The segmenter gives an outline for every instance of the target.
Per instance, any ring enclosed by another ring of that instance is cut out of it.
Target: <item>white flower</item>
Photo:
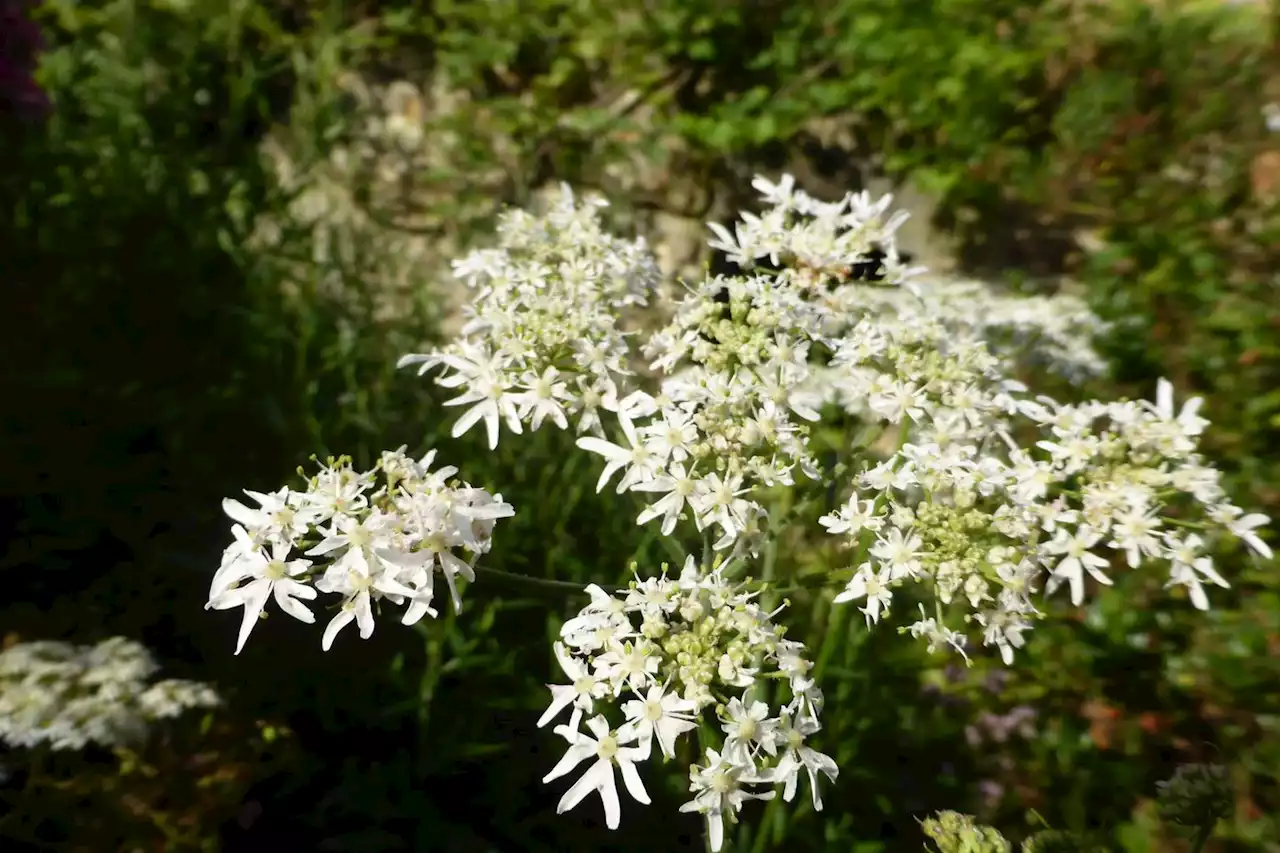
[[[537,722],[539,728],[544,726],[571,704],[574,708],[570,728],[576,729],[582,713],[593,711],[594,701],[607,695],[609,691],[608,684],[592,674],[587,666],[570,655],[563,643],[555,643],[553,647],[555,655],[562,669],[571,681],[571,685],[546,685],[552,694],[552,701]]]
[[[1166,538],[1171,564],[1170,577],[1165,587],[1177,585],[1185,586],[1193,604],[1197,609],[1204,610],[1210,609],[1208,599],[1203,589],[1202,578],[1222,588],[1229,588],[1228,582],[1214,569],[1212,559],[1202,552],[1203,542],[1197,534],[1191,534],[1183,538],[1170,534]]]
[[[606,653],[596,656],[595,661],[597,672],[600,676],[610,680],[614,691],[618,692],[624,683],[637,692],[653,682],[661,662],[652,644],[643,638],[633,642],[614,642]]]
[[[634,485],[631,490],[649,492],[664,492],[664,496],[641,512],[637,519],[637,523],[642,525],[655,518],[662,516],[661,533],[668,537],[673,531],[682,511],[698,489],[700,481],[692,472],[686,472],[684,465],[679,462],[671,465],[669,474],[658,474],[648,481]]]
[[[818,773],[826,775],[833,783],[838,775],[838,767],[830,757],[804,745],[805,738],[819,730],[817,722],[803,717],[794,721],[785,713],[781,719],[776,738],[785,750],[773,772],[773,781],[784,785],[783,800],[790,803],[796,792],[800,771],[804,770],[808,775],[815,810],[821,811],[823,807],[818,788]]]
[[[610,829],[618,829],[621,811],[613,768],[620,769],[625,787],[633,798],[643,804],[649,804],[650,800],[634,763],[647,757],[641,748],[622,746],[635,738],[635,732],[612,732],[604,716],[596,716],[586,721],[591,736],[564,726],[557,727],[555,731],[571,743],[568,751],[542,781],[548,783],[570,772],[585,760],[594,757],[595,761],[562,797],[557,806],[557,813],[563,813],[571,809],[593,791],[599,792],[605,812],[606,824]]]
[[[726,738],[723,751],[726,759],[742,765],[752,765],[757,751],[762,750],[771,756],[776,754],[775,731],[780,723],[777,719],[770,719],[769,706],[763,702],[753,700],[749,689],[742,699],[734,696],[725,708],[722,723]]]
[[[744,802],[750,799],[767,800],[776,796],[774,791],[758,793],[744,789],[744,785],[765,783],[770,780],[758,775],[752,766],[731,762],[714,749],[707,748],[704,766],[695,765],[690,768],[690,790],[694,795],[693,800],[681,806],[681,812],[697,812],[703,815],[707,824],[710,849],[716,853],[723,847],[725,818],[733,821]]]
[[[1064,581],[1069,584],[1073,606],[1079,606],[1084,600],[1084,576],[1086,572],[1101,584],[1111,585],[1112,581],[1100,570],[1108,565],[1108,561],[1089,550],[1099,541],[1099,535],[1089,527],[1082,525],[1073,532],[1060,528],[1054,540],[1045,547],[1048,554],[1062,555],[1046,585],[1046,594],[1051,594]]]
[[[661,410],[661,419],[637,430],[646,440],[647,445],[661,461],[682,462],[688,458],[692,446],[698,437],[698,431],[691,413],[682,409],[669,406]]]
[[[500,422],[504,420],[512,433],[521,434],[522,427],[517,407],[518,395],[509,393],[506,383],[493,369],[477,369],[472,373],[460,372],[452,377],[438,380],[439,384],[447,386],[456,379],[458,384],[465,381],[469,387],[464,393],[443,403],[447,406],[471,405],[470,409],[463,413],[455,423],[451,433],[455,438],[464,434],[474,425],[482,420],[485,425],[490,450],[496,449],[499,439]]]
[[[1263,559],[1271,559],[1273,555],[1272,549],[1253,532],[1269,522],[1268,517],[1259,513],[1245,514],[1237,507],[1225,504],[1209,514],[1217,522],[1226,526],[1229,531]]]
[[[597,492],[601,491],[615,472],[626,469],[617,487],[618,494],[627,491],[636,483],[645,481],[653,476],[658,462],[658,457],[638,435],[630,418],[620,416],[619,421],[622,426],[630,447],[623,447],[593,436],[583,436],[576,441],[577,447],[605,456],[606,466],[597,483]]]
[[[291,542],[303,535],[312,524],[317,522],[321,513],[318,507],[301,504],[300,497],[285,487],[273,493],[267,494],[244,489],[246,494],[259,503],[259,509],[252,509],[233,499],[223,500],[224,513],[244,526],[254,538],[279,538]]]
[[[416,591],[396,581],[392,574],[370,563],[363,548],[350,548],[341,560],[331,565],[315,586],[321,591],[342,594],[345,599],[339,611],[327,625],[322,638],[322,649],[328,651],[341,629],[355,620],[362,639],[368,639],[374,633],[374,621],[372,613],[372,598],[374,594],[414,599]]]
[[[838,512],[825,515],[819,519],[819,523],[831,534],[836,535],[847,533],[856,537],[863,529],[878,532],[884,520],[877,514],[874,500],[859,501],[856,494]]]
[[[922,602],[919,606],[922,618],[911,625],[907,629],[914,638],[926,637],[926,648],[929,653],[935,653],[943,646],[949,646],[959,652],[968,661],[964,648],[967,642],[965,636],[938,623],[936,618],[926,616]]]
[[[723,536],[712,545],[714,549],[721,550],[733,543],[746,527],[752,504],[739,496],[748,493],[750,489],[742,488],[743,477],[736,474],[729,475],[723,478],[713,471],[700,481],[697,490],[690,500],[700,527],[715,524],[720,527]]]
[[[1189,438],[1201,434],[1208,421],[1197,415],[1197,413],[1203,401],[1199,396],[1185,401],[1181,409],[1175,416],[1173,397],[1174,386],[1166,379],[1160,378],[1157,387],[1157,399],[1153,409],[1159,417],[1177,424]]]
[[[526,392],[520,396],[520,405],[519,418],[530,419],[532,430],[538,430],[545,418],[549,417],[561,429],[567,429],[568,425],[564,405],[570,399],[565,382],[559,379],[561,373],[554,367],[547,367],[540,376],[530,376],[525,381]]]
[[[879,559],[889,570],[890,578],[895,580],[907,577],[914,577],[920,571],[919,550],[922,544],[920,537],[914,533],[904,534],[900,528],[891,528],[886,537],[882,536],[869,550],[871,554]]]
[[[316,597],[316,589],[294,579],[307,571],[312,563],[303,559],[288,560],[292,545],[273,541],[264,549],[253,546],[243,528],[236,524],[232,530],[242,547],[231,564],[220,570],[222,589],[210,598],[206,608],[221,610],[243,605],[244,611],[235,654],[239,654],[262,613],[267,599],[273,596],[282,610],[300,621],[312,624],[316,617],[298,599],[310,600]]]
[[[621,707],[628,720],[628,727],[636,735],[647,755],[651,742],[656,737],[663,755],[668,759],[675,758],[674,745],[678,736],[697,727],[692,715],[698,709],[696,704],[673,693],[666,693],[664,685],[652,684],[644,698],[625,702]]]
[[[890,586],[892,582],[892,570],[886,566],[877,571],[873,570],[869,564],[864,563],[857,571],[844,590],[833,599],[833,603],[842,603],[867,598],[867,604],[860,609],[864,614],[869,625],[879,621],[882,613],[887,611],[891,603],[892,595]]]

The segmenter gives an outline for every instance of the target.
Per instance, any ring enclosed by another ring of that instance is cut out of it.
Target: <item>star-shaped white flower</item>
[[[234,558],[219,570],[219,588],[215,590],[206,607],[219,610],[243,606],[244,611],[235,654],[241,652],[253,628],[257,623],[268,598],[273,596],[282,610],[300,621],[313,623],[316,617],[298,599],[311,600],[317,596],[316,589],[295,579],[310,567],[310,561],[304,559],[288,560],[291,545],[277,541],[269,543],[264,547],[254,547],[247,533],[239,524],[232,530],[240,547]]]
[[[587,759],[594,757],[595,761],[563,796],[557,807],[557,813],[563,813],[573,808],[594,790],[600,794],[608,828],[615,829],[619,826],[621,810],[614,772],[615,767],[620,769],[626,789],[636,801],[648,805],[650,801],[634,763],[646,757],[642,749],[622,745],[637,738],[634,731],[613,732],[604,716],[596,716],[586,722],[590,735],[562,725],[554,730],[569,741],[570,747],[560,761],[542,780],[546,783],[565,775]]]
[[[647,757],[652,741],[655,737],[665,758],[670,759],[675,757],[674,746],[676,738],[685,732],[695,729],[697,725],[691,716],[697,709],[697,704],[674,693],[666,693],[663,685],[653,684],[643,700],[632,700],[622,704],[622,709],[628,720],[628,728],[635,732]]]

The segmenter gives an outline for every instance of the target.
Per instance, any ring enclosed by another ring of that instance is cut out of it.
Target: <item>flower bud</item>
[[[995,828],[976,824],[972,817],[952,811],[943,811],[921,823],[924,834],[933,841],[937,853],[1012,853],[1012,846]]]
[[[1187,764],[1179,767],[1172,778],[1164,782],[1158,783],[1160,815],[1163,820],[1183,826],[1199,828],[1210,828],[1220,819],[1230,814],[1234,798],[1226,768],[1220,765],[1202,764]]]

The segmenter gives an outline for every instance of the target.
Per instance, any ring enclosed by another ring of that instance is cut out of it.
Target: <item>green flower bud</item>
[[[1179,767],[1172,778],[1158,784],[1159,793],[1158,798],[1160,815],[1163,820],[1183,826],[1202,829],[1211,828],[1218,820],[1230,815],[1234,801],[1234,794],[1225,766],[1210,764],[1187,764]]]
[[[977,824],[972,817],[952,811],[938,812],[937,817],[927,819],[921,824],[925,835],[934,842],[937,853],[1012,853],[1012,845],[994,828]]]

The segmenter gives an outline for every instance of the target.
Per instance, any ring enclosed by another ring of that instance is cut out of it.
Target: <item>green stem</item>
[[[761,585],[763,589],[762,598],[762,607],[765,612],[770,612],[777,607],[778,593],[771,585],[776,576],[777,542],[775,537],[771,536],[764,542],[764,552],[762,568]]]
[[[499,579],[552,589],[561,590],[582,595],[588,595],[584,585],[574,582],[557,580],[519,574],[477,565],[472,568],[478,574]],[[613,592],[617,592],[622,590],[608,590]]]
[[[1193,841],[1190,853],[1202,853],[1206,843],[1213,833],[1214,827],[1212,824],[1199,829]]]

